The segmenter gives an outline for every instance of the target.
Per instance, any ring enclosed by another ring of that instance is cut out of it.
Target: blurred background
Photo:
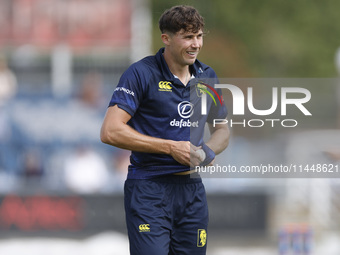
[[[339,2],[335,0],[324,1],[216,0],[209,1],[197,0],[165,1],[145,0],[0,0],[0,254],[8,255],[33,254],[66,254],[129,254],[124,219],[122,191],[130,153],[102,144],[99,138],[100,127],[113,91],[123,71],[132,63],[147,55],[155,54],[162,45],[158,28],[158,19],[165,9],[177,4],[187,4],[195,6],[205,18],[207,31],[199,59],[213,67],[220,78],[257,78],[264,77],[325,79],[338,77],[340,66],[337,61],[340,30]],[[335,178],[204,178],[210,206],[210,221],[208,254],[214,255],[227,254],[297,254],[340,255],[340,182]],[[307,163],[316,158],[328,164],[340,164],[340,99],[338,85],[331,84],[310,87],[313,99],[309,106],[318,117],[282,134],[281,129],[266,129],[254,130],[233,128],[230,146],[220,158],[221,162],[226,159],[236,165],[272,162],[279,158],[286,162],[294,161],[296,155]]]

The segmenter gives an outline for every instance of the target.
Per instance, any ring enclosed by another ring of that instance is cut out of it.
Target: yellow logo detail
[[[205,229],[198,229],[197,242],[197,247],[204,247],[206,245],[207,239],[207,233]]]
[[[158,85],[159,87],[159,91],[163,91],[172,92],[171,82],[165,81],[160,81]]]
[[[139,232],[150,232],[150,224],[142,224],[140,225],[139,226]]]
[[[198,97],[200,97],[203,95],[201,94],[206,94],[207,87],[203,84],[199,83],[196,85],[196,92]]]

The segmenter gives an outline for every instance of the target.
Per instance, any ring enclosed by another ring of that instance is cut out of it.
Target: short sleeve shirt
[[[133,64],[123,73],[117,86],[114,91],[109,106],[116,105],[132,116],[128,124],[137,131],[143,134],[154,137],[179,141],[191,141],[194,145],[199,146],[203,141],[204,126],[206,122],[212,123],[213,119],[224,119],[227,115],[227,110],[222,100],[221,90],[214,90],[214,84],[218,83],[217,76],[212,68],[197,60],[190,68],[190,70],[195,79],[191,79],[189,83],[185,85],[171,73],[163,56],[164,48],[161,48],[156,55],[147,57]],[[132,151],[130,159],[131,163],[129,167],[128,179],[147,179],[160,176],[189,170],[189,167],[180,164],[169,155],[149,153],[144,153]]]

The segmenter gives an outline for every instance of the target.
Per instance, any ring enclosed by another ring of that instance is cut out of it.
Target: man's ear
[[[165,45],[169,45],[171,40],[171,36],[169,34],[165,33],[164,32],[161,36],[161,38],[163,42]]]

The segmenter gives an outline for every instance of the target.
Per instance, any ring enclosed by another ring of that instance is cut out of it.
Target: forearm
[[[119,148],[128,150],[148,153],[169,154],[171,153],[171,146],[173,145],[173,141],[164,139],[156,138],[142,134],[138,132],[129,126],[125,124],[117,124],[111,128],[107,128],[103,127],[101,132],[102,142]]]
[[[106,127],[105,121],[101,133],[101,138],[102,142],[124,149],[141,152],[148,153],[166,154],[171,156],[178,162],[184,165],[191,165],[190,148],[191,145],[189,141],[177,141],[169,140],[158,138],[151,137],[140,133],[135,130],[128,125],[124,125],[120,127],[116,127],[112,129]]]
[[[217,125],[214,127],[211,125],[209,125],[210,130],[211,134],[210,138],[206,143],[207,146],[214,151],[216,155],[220,153],[224,150],[226,149],[229,144],[230,131],[227,125]]]
[[[141,152],[148,153],[166,154],[172,156],[175,160],[181,164],[189,166],[189,165],[193,165],[192,160],[194,158],[198,158],[195,152],[198,148],[190,143],[190,141],[177,141],[157,138],[142,134],[131,127],[127,124],[131,117],[129,114],[115,105],[107,110],[101,130],[101,142],[124,149]]]
[[[100,134],[102,142],[116,147],[133,151],[143,152],[148,153],[171,154],[171,147],[174,143],[174,141],[157,138],[142,134],[130,127],[127,123],[130,120],[131,116],[124,111],[115,106],[109,108],[104,119]]]

